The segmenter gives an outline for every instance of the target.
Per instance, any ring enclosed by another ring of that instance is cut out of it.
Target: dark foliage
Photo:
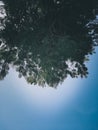
[[[87,68],[84,63],[87,59],[87,55],[93,53],[94,47],[94,43],[96,43],[91,41],[97,40],[97,26],[96,28],[97,21],[96,17],[97,11],[97,4],[98,4],[97,0],[57,0],[4,0],[5,5],[2,5],[6,12],[6,16],[0,19],[3,27],[0,32],[0,79],[3,79],[9,71],[9,66],[12,65],[16,67],[16,69],[19,73],[19,77],[24,76],[26,80],[30,83],[38,84],[42,86],[46,84],[53,87],[57,86],[61,82],[69,75],[73,78],[79,76],[86,77],[88,73]],[[93,33],[91,33],[92,31],[93,29]]]

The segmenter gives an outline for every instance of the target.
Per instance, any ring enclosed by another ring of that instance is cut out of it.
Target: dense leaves
[[[5,5],[1,5],[6,14],[5,17],[0,19],[2,21],[0,25],[2,28],[0,32],[0,79],[3,79],[9,71],[9,66],[14,66],[19,73],[19,77],[24,76],[26,80],[30,83],[38,84],[42,86],[46,84],[53,87],[57,86],[61,82],[69,75],[73,78],[79,76],[86,77],[88,73],[87,68],[84,63],[88,59],[87,55],[93,53],[95,41],[97,41],[97,29],[96,24],[98,23],[96,18],[97,12],[97,4],[98,4],[97,0],[90,0],[92,1],[86,0],[87,1],[81,0],[36,0],[4,0]]]

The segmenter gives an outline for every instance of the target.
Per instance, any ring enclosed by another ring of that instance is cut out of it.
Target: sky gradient
[[[98,128],[98,75],[98,46],[96,49],[96,54],[90,56],[90,62],[89,60],[87,64],[89,71],[89,73],[88,78],[80,79],[73,79],[69,77],[65,80],[63,84],[56,89],[52,88],[40,88],[42,87],[28,85],[24,79],[19,79],[14,69],[11,69],[10,72],[3,81],[0,81],[0,129],[3,130],[47,130],[55,130],[53,129],[60,130],[97,130]]]

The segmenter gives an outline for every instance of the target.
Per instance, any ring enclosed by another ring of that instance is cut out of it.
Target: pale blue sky
[[[43,88],[28,85],[24,79],[18,79],[17,73],[16,73],[14,69],[11,69],[10,72],[3,81],[0,81],[0,130],[98,130],[98,48],[97,46],[96,51],[97,53],[90,56],[90,61],[88,61],[87,65],[89,70],[89,74],[87,79],[75,79],[67,78],[67,80],[65,80],[63,84],[56,89],[50,88]],[[6,16],[7,15],[1,14],[0,17],[2,18]],[[2,3],[0,0],[0,4],[2,5]]]
[[[63,86],[59,86],[56,90],[51,88],[41,88],[32,86],[32,87],[25,83],[24,79],[19,79],[18,80],[17,75],[13,69],[11,71],[4,81],[0,81],[0,130],[56,130],[98,130],[98,48],[97,46],[96,51],[97,53],[91,56],[90,55],[90,60],[87,64],[89,71],[89,75],[87,79],[68,79],[61,85]]]

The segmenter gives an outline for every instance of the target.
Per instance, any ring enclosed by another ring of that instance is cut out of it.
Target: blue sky
[[[60,86],[56,89],[50,88],[41,88],[37,86],[32,86],[28,85],[24,79],[18,79],[17,74],[14,69],[11,69],[11,70],[8,76],[2,81],[0,81],[0,130],[56,130],[98,130],[98,48],[97,46],[96,51],[97,53],[91,56],[90,55],[90,60],[87,64],[89,71],[89,75],[87,79],[73,79],[69,78]]]
[[[15,71],[13,67],[10,71],[10,72],[3,81],[0,81],[0,130],[98,130],[98,48],[97,46],[96,51],[97,53],[90,56],[90,61],[88,61],[87,65],[89,70],[89,74],[87,79],[72,79],[69,77],[65,80],[63,84],[59,86],[58,87],[57,89],[51,88],[43,88],[36,86],[31,85],[33,86],[28,85],[24,79],[18,79],[17,73]],[[0,15],[1,18],[5,17],[4,15]],[[1,0],[0,4],[2,4]]]

